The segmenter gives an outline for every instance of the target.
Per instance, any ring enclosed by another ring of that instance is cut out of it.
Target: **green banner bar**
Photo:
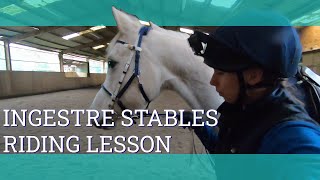
[[[96,154],[60,155],[56,154],[46,155],[1,155],[0,175],[0,179],[11,180],[23,179],[42,180],[73,179],[81,180],[88,179],[110,179],[114,180],[123,179],[150,179],[154,180],[173,179],[181,179],[185,180],[204,179],[219,180],[223,179],[232,180],[311,180],[318,180],[320,176],[320,155],[194,155],[196,154],[180,155],[176,154],[172,155],[148,155],[144,154],[128,155],[108,155]]]
[[[17,1],[11,0],[1,0],[0,5],[0,26],[88,26],[101,25],[114,26],[115,22],[110,8],[114,6],[136,16],[145,21],[151,21],[162,26],[216,26],[221,25],[226,18],[234,15],[241,11],[256,10],[264,10],[273,11],[287,17],[294,25],[299,26],[320,25],[320,1],[291,0],[285,1],[281,1],[267,0],[263,1],[249,0],[151,0],[75,0],[21,0]],[[259,25],[278,25],[271,22],[260,22]],[[247,24],[241,24],[241,20],[239,23],[228,25],[249,25]]]

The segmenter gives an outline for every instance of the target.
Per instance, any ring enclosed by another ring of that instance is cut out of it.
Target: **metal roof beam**
[[[67,49],[62,51],[63,54],[71,53],[72,52],[83,49],[85,48],[94,46],[102,44],[107,44],[105,43],[109,42],[109,40],[103,39],[102,40],[90,42],[90,43],[83,44],[78,46]]]
[[[56,29],[61,28],[60,26],[55,26],[53,27],[44,27],[39,30],[34,31],[27,33],[20,34],[12,37],[8,38],[8,40],[10,43],[14,43],[25,39],[31,37],[33,37],[39,35],[43,33],[46,33],[52,31]]]

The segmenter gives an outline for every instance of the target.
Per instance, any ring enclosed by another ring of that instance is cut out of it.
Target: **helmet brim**
[[[251,66],[254,64],[247,55],[241,53],[235,49],[230,48],[224,44],[216,40],[212,37],[211,37],[208,43],[205,51],[203,56],[204,58],[204,63],[212,68],[228,72],[234,72],[243,70]]]

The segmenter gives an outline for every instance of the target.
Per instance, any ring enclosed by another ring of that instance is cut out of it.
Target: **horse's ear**
[[[150,23],[149,21],[151,28],[152,26],[152,29],[156,30],[161,31],[164,29],[162,28],[150,21]]]
[[[136,29],[138,30],[140,24],[139,19],[135,16],[128,14],[114,7],[112,7],[112,12],[117,24],[119,31],[123,33],[130,32],[129,30]]]

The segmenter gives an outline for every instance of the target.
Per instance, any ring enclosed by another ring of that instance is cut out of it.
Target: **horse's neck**
[[[193,109],[202,109],[206,110],[211,109],[215,109],[221,104],[223,100],[216,91],[214,87],[209,84],[213,71],[210,67],[206,66],[201,60],[192,53],[191,49],[186,42],[176,43],[172,43],[172,42],[168,44],[167,48],[172,48],[176,51],[172,54],[168,53],[163,63],[165,64],[168,71],[163,74],[165,80],[163,85],[164,89],[172,89],[179,93],[187,102]]]

